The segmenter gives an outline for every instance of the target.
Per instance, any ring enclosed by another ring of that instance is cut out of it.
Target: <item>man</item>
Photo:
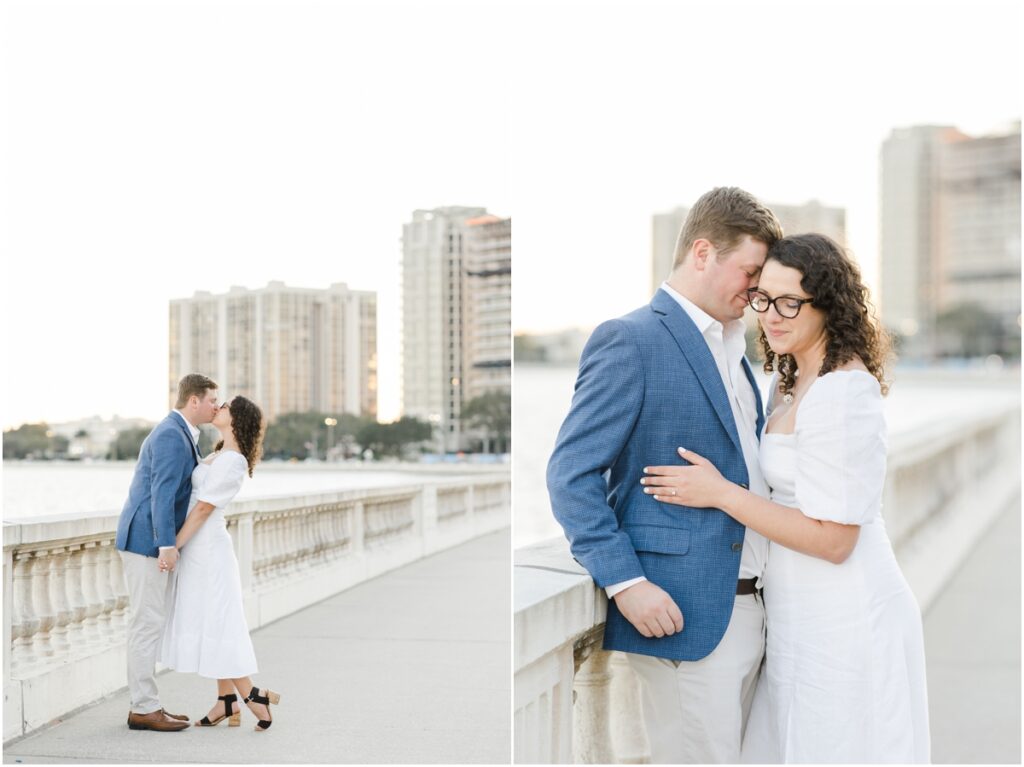
[[[191,492],[191,474],[201,458],[198,447],[199,425],[211,422],[217,412],[217,384],[200,374],[189,374],[180,380],[175,408],[148,436],[141,448],[127,500],[119,518],[116,535],[116,545],[121,554],[130,607],[127,641],[128,682],[131,700],[128,727],[137,730],[177,731],[189,727],[188,716],[165,713],[160,703],[154,674],[165,622],[167,604],[172,582],[170,576],[177,562],[176,534],[185,521]]]
[[[763,420],[760,397],[745,355],[743,316],[747,303],[746,289],[755,286],[769,247],[783,234],[775,216],[749,194],[737,188],[716,188],[697,200],[681,230],[672,273],[648,306],[596,328],[582,355],[574,398],[547,469],[553,512],[565,531],[573,554],[609,596],[604,649],[625,651],[640,680],[644,717],[654,763],[726,763],[739,761],[741,740],[764,650],[764,611],[756,592],[767,542],[717,509],[693,509],[660,503],[642,491],[643,467],[678,463],[680,446],[706,456],[728,479],[768,495],[757,461],[758,437]]]

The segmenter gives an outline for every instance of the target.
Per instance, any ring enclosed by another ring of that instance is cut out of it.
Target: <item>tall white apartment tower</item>
[[[207,375],[219,384],[221,397],[243,395],[258,403],[268,420],[289,412],[347,413],[376,416],[377,407],[376,292],[350,290],[343,282],[324,289],[291,288],[280,282],[270,282],[265,288],[253,290],[233,286],[227,294],[196,293],[193,297],[170,302],[169,398],[173,407],[179,378],[192,371]]]
[[[881,147],[881,304],[884,323],[904,335],[904,352],[910,355],[941,353],[937,320],[943,313],[973,305],[997,317],[1007,329],[1019,329],[1021,306],[1021,157],[1020,122],[1011,127],[993,136],[971,137],[950,126],[917,126],[895,129]]]
[[[402,250],[402,414],[428,421],[434,426],[437,447],[444,452],[455,452],[461,448],[461,407],[464,400],[463,301],[465,222],[486,215],[486,209],[477,207],[445,207],[432,210],[415,210],[411,221],[403,225]]]
[[[951,126],[916,126],[894,130],[880,148],[880,287],[881,319],[885,325],[903,335],[906,340],[905,352],[927,351],[932,345],[941,279],[936,270],[940,234],[937,213],[939,202],[937,183],[940,147],[944,144],[965,140],[965,136]]]
[[[463,318],[463,396],[465,402],[491,392],[511,394],[511,219],[485,215],[464,221]]]

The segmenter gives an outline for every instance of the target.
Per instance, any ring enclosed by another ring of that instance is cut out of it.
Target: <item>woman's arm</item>
[[[215,508],[216,507],[204,501],[198,501],[196,505],[188,515],[184,524],[176,537],[176,546],[180,550],[187,542],[200,528],[205,522]]]
[[[860,527],[813,519],[806,516],[798,509],[785,506],[759,496],[732,483],[727,483],[728,487],[723,493],[719,508],[741,523],[773,541],[793,550],[837,564],[844,562],[852,552],[858,540]]]
[[[811,519],[798,510],[763,498],[725,479],[710,461],[691,451],[680,450],[680,454],[693,465],[649,467],[645,468],[646,477],[641,480],[646,492],[661,502],[684,506],[721,509],[739,522],[777,543],[793,550],[837,564],[844,562],[853,550],[859,537],[860,526]]]

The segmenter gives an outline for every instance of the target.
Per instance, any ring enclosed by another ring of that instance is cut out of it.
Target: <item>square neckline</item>
[[[831,370],[823,376],[818,376],[809,386],[797,408],[794,418],[794,428],[792,432],[768,432],[769,418],[766,414],[762,434],[762,438],[769,436],[795,436],[796,434],[801,405],[815,385],[827,376],[839,373],[860,373],[869,376],[874,380],[878,380],[869,371],[858,368]],[[774,399],[775,393],[773,385],[770,402]],[[773,383],[777,380],[777,376],[773,379]]]

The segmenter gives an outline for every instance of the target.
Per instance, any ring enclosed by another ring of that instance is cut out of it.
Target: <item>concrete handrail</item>
[[[251,499],[231,504],[224,512],[240,566],[245,612],[250,629],[256,629],[368,579],[509,524],[511,482],[507,469],[428,484]],[[4,741],[21,736],[72,710],[125,686],[125,631],[128,603],[119,554],[113,544],[118,515],[101,514],[49,517],[39,521],[4,524]]]

